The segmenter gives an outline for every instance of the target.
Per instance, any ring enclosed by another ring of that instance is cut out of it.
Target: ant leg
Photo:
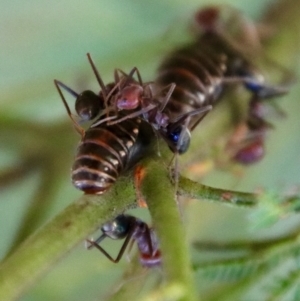
[[[149,99],[150,97],[152,100],[153,96],[153,93],[154,95],[153,90],[153,82],[148,82],[144,84],[144,87],[145,95],[149,95]]]
[[[136,74],[138,79],[138,83],[142,86],[144,85],[139,71],[137,67],[133,67],[131,71],[127,74],[123,71],[121,69],[117,69],[123,76],[127,78],[127,80],[133,80],[133,76],[135,72]]]
[[[262,87],[261,87],[257,93],[260,98],[262,99],[266,99],[275,97],[283,95],[288,93],[289,89],[287,87],[281,86],[270,86],[266,85]],[[253,92],[253,91],[250,87],[249,90]]]
[[[92,242],[96,244],[100,244],[100,242],[104,240],[107,236],[104,232],[103,234],[99,236],[96,240],[91,240]],[[86,247],[89,251],[93,246],[94,248],[94,244],[91,244]],[[88,241],[87,239],[86,241]]]
[[[103,95],[105,107],[106,109],[108,106],[108,100],[111,95],[112,95],[112,91],[108,91],[110,92],[108,94],[107,88],[104,83],[94,62],[93,61],[91,56],[90,53],[87,53],[87,56],[90,64],[93,70],[94,74],[101,89],[101,91]],[[114,88],[111,90],[114,90],[115,86]]]
[[[117,80],[115,76],[115,84],[114,86],[109,92],[105,99],[105,107],[107,108],[109,107],[108,103],[109,99],[110,99],[117,89],[119,90],[117,91],[120,91],[120,87],[122,83],[122,79],[119,78],[117,82],[116,80]],[[113,103],[112,105],[114,105]]]
[[[90,64],[98,82],[103,94],[105,100],[107,92],[106,87],[100,75],[98,70],[95,65],[90,54],[91,53],[87,53],[87,56]]]
[[[208,112],[212,110],[213,106],[212,105],[208,105],[201,108],[193,110],[193,111],[183,114],[178,117],[173,121],[171,122],[175,125],[179,125],[188,118],[193,116],[196,115],[201,114],[199,118],[195,124],[191,127],[191,130],[193,130],[198,124],[206,115]]]
[[[150,111],[156,107],[156,105],[155,104],[151,104],[144,108],[143,108],[140,110],[127,115],[115,121],[111,122],[109,122],[109,126],[110,125],[116,124],[128,119],[137,117]],[[94,125],[98,125],[100,123],[98,123]]]
[[[240,163],[245,165],[250,164],[257,162],[263,158],[265,152],[264,145],[264,141],[267,130],[274,127],[271,124],[264,120],[265,111],[264,109],[264,105],[259,98],[255,94],[251,100],[250,99],[249,105],[247,121],[236,128],[235,132],[232,137],[229,141],[227,148],[233,150],[233,154],[231,158]]]
[[[61,89],[62,88],[64,89],[77,98],[78,96],[78,94],[70,88],[61,82],[57,80],[54,80],[54,83],[62,100],[65,107],[68,115],[72,121],[75,128],[78,133],[83,137],[85,133],[85,131],[74,118],[62,92]]]
[[[129,75],[120,69],[115,69],[114,72],[114,78],[116,85],[117,83],[119,88],[118,91],[119,91],[125,86],[126,83],[127,85],[128,77]],[[124,83],[125,81],[125,84]]]
[[[139,84],[142,86],[143,86],[143,82],[139,71],[137,67],[135,67],[130,71],[129,76],[130,77],[132,78],[134,73],[136,73],[138,80]]]
[[[128,250],[126,254],[126,258],[128,262],[131,262],[132,257],[131,259],[130,254],[130,253],[134,244],[134,240],[132,238],[128,244]]]
[[[168,85],[161,89],[158,94],[160,93],[168,88],[167,94],[165,95],[164,99],[161,104],[159,110],[161,113],[165,108],[170,99],[173,92],[176,87],[176,84],[174,83],[172,83]]]
[[[88,242],[90,244],[87,249],[91,249],[93,247],[97,248],[97,249],[111,261],[115,263],[118,263],[122,257],[132,237],[134,230],[135,226],[136,225],[132,224],[130,229],[120,250],[116,258],[114,259],[105,249],[101,247],[97,241],[99,241],[99,240],[103,235],[98,239],[95,241],[87,239],[86,242]],[[100,239],[103,240],[104,238]],[[105,233],[104,235],[106,236]]]
[[[115,83],[116,83],[120,82],[121,78],[120,74],[119,76],[119,71],[121,74],[124,72],[119,69],[115,69],[114,72],[114,77]]]
[[[200,115],[199,119],[195,122],[191,128],[191,131],[198,125],[209,112],[211,109],[212,111],[213,106],[209,105],[201,109],[197,110],[196,110],[193,112],[191,112],[191,116],[197,114],[202,113],[202,115]]]
[[[273,98],[274,97],[286,94],[289,90],[287,86],[277,86],[267,85],[262,82],[262,79],[255,79],[251,77],[235,76],[226,77],[222,79],[222,83],[227,84],[241,83],[245,85],[246,89],[253,93],[254,93],[261,99]]]
[[[93,128],[100,125],[101,124],[105,123],[106,121],[108,124],[109,125],[113,125],[109,122],[112,120],[116,119],[118,117],[116,116],[108,116],[108,117],[101,119],[100,120],[96,122],[91,125],[91,128]],[[116,122],[114,123],[116,123],[120,122],[118,121]]]

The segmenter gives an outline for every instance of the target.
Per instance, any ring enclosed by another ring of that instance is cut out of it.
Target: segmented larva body
[[[157,84],[163,87],[174,82],[176,86],[167,104],[165,110],[172,121],[181,115],[209,105],[214,105],[220,100],[226,84],[236,79],[243,83],[243,78],[252,79],[254,83],[261,83],[262,79],[261,75],[256,73],[251,65],[242,55],[242,54],[231,45],[221,36],[213,32],[207,32],[198,37],[196,42],[174,51],[162,63],[158,70]],[[188,125],[188,129],[192,129],[199,123],[199,115],[194,115]],[[252,87],[245,82],[246,87],[252,91]]]
[[[116,180],[121,173],[135,164],[146,152],[152,139],[153,133],[150,126],[139,118],[134,118],[112,125],[108,125],[104,123],[94,127],[90,127],[85,133],[78,147],[74,163],[72,169],[72,181],[75,187],[89,194],[101,194],[107,190]]]
[[[136,82],[132,77],[135,72],[139,74],[136,68],[132,69],[129,75],[118,69],[114,71],[115,82],[105,85],[89,53],[88,52],[87,56],[96,78],[101,89],[99,93],[88,90],[78,93],[60,81],[54,80],[55,85],[62,100],[68,114],[76,129],[81,135],[81,140],[78,146],[76,156],[72,168],[72,182],[75,187],[88,194],[102,194],[116,181],[120,174],[130,168],[147,154],[154,133],[150,125],[138,116],[134,118],[126,118],[121,122],[114,124],[107,122],[115,117],[112,113],[110,106],[113,106],[112,99],[116,96],[134,86]],[[75,109],[79,119],[78,123],[74,117],[62,92],[63,90],[76,97]],[[91,121],[92,123],[87,130],[83,129],[79,123],[87,121]],[[124,117],[125,112],[120,112],[120,118]]]

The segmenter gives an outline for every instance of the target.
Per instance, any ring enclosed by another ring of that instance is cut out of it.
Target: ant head
[[[75,109],[78,115],[84,121],[92,120],[93,119],[104,109],[103,104],[104,106],[104,102],[100,99],[102,98],[93,92],[94,91],[87,90],[79,94],[76,100],[75,105]]]
[[[93,92],[89,90],[84,91],[78,95],[75,91],[58,80],[54,80],[54,83],[60,95],[68,114],[74,123],[77,124],[77,122],[73,119],[71,111],[62,92],[62,88],[76,98],[75,109],[78,115],[82,120],[82,121],[86,121],[91,120],[97,116],[104,107],[105,104],[103,98],[104,98],[101,93],[98,95]]]
[[[176,124],[175,128],[173,124],[169,124],[169,125],[165,134],[163,135],[165,140],[168,144],[168,145],[172,152],[180,154],[182,154],[186,152],[190,144],[191,135],[189,129],[185,126]]]
[[[128,234],[130,221],[126,215],[119,215],[113,220],[104,224],[101,228],[102,232],[107,236],[113,239],[120,239],[124,238]]]
[[[205,32],[209,32],[214,31],[217,29],[219,20],[220,18],[220,8],[216,6],[208,6],[208,7],[200,9],[195,15],[195,22],[197,26]]]
[[[161,133],[165,140],[168,144],[169,148],[175,153],[181,154],[187,151],[190,144],[191,135],[190,130],[188,126],[190,122],[190,119],[192,116],[199,115],[197,122],[200,122],[207,113],[212,109],[212,105],[208,105],[183,114],[177,118],[175,122],[169,123],[164,132],[162,130]]]
[[[140,96],[142,95],[143,91],[143,90],[142,86],[136,84],[132,84],[123,88],[118,94],[116,98],[116,105],[119,110],[132,110],[137,108],[140,104]]]

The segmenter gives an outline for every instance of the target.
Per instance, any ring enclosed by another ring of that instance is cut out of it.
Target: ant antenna
[[[103,94],[105,100],[106,98],[106,87],[104,83],[105,82],[103,82],[98,70],[95,65],[95,63],[94,63],[90,54],[91,53],[87,53],[87,56],[90,64],[93,70],[95,76],[98,82]]]
[[[62,92],[61,89],[61,87],[67,91],[72,95],[77,98],[80,95],[73,90],[61,82],[57,80],[54,80],[54,83],[56,87],[66,109],[68,115],[72,121],[77,132],[83,137],[85,132],[85,131],[74,118]]]

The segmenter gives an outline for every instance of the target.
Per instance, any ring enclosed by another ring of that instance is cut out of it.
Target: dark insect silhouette
[[[149,124],[138,117],[126,120],[110,126],[107,122],[98,122],[103,119],[107,119],[106,108],[109,107],[112,96],[118,93],[129,84],[133,82],[132,74],[134,70],[127,76],[121,72],[121,76],[115,70],[115,82],[105,86],[89,54],[87,55],[101,89],[98,94],[88,90],[79,94],[59,81],[55,80],[54,82],[68,113],[76,128],[82,137],[78,147],[74,163],[72,169],[72,181],[75,187],[89,194],[101,194],[107,190],[116,180],[121,173],[130,168],[144,156],[146,155],[152,140],[153,132]],[[85,131],[74,118],[61,90],[61,87],[76,98],[75,107],[77,113],[81,121],[93,121],[92,125]]]
[[[262,159],[265,153],[265,146],[264,148],[266,134],[268,129],[273,128],[273,126],[264,119],[266,114],[267,109],[262,99],[258,97],[254,94],[252,98],[249,103],[247,118],[246,122],[237,127],[235,133],[229,141],[228,146],[229,151],[233,152],[233,159],[238,162],[245,165],[254,163]],[[235,150],[233,149],[238,148]]]
[[[242,52],[229,41],[220,29],[220,13],[218,7],[209,7],[196,13],[196,22],[201,30],[194,42],[186,46],[175,50],[165,58],[158,69],[158,74],[155,83],[159,87],[164,87],[174,82],[175,87],[163,111],[170,120],[165,128],[161,128],[160,132],[173,152],[182,153],[187,150],[190,140],[190,133],[213,107],[221,100],[224,92],[229,85],[241,84],[253,95],[250,103],[248,120],[247,122],[249,134],[258,137],[242,147],[234,158],[242,163],[248,163],[260,160],[259,148],[263,146],[263,140],[266,128],[261,115],[258,111],[264,100],[287,93],[286,87],[268,85],[262,74]],[[180,123],[172,123],[171,120],[179,120],[182,116],[188,116]]]
[[[150,124],[157,133],[169,144],[169,142],[170,136],[172,140],[177,139],[176,148],[171,149],[176,153],[184,153],[189,144],[190,135],[189,131],[184,131],[187,127],[185,126],[188,122],[191,116],[203,114],[210,110],[212,108],[210,105],[199,108],[187,113],[182,114],[171,120],[168,115],[164,110],[175,88],[175,84],[171,83],[162,88],[158,88],[156,84],[152,83],[143,83],[139,72],[137,68],[132,69],[138,74],[138,82],[129,83],[119,92],[111,97],[109,102],[111,106],[106,108],[107,112],[114,111],[116,115],[97,121],[93,126],[106,122],[110,125],[113,125],[121,122],[127,119],[141,117]],[[119,111],[127,111],[128,113],[120,117],[118,114]],[[170,147],[174,146],[171,143]]]
[[[137,218],[133,216],[127,215],[119,215],[113,220],[104,224],[101,228],[101,231],[104,233],[96,240],[87,240],[88,244],[88,249],[95,247],[101,252],[110,260],[115,263],[119,262],[127,248],[131,249],[133,242],[136,241],[140,257],[140,261],[142,265],[149,268],[161,265],[161,256],[160,251],[158,247],[158,240],[154,231],[144,222]],[[115,259],[100,246],[101,241],[107,237],[114,239],[125,239],[123,244],[118,254]]]

